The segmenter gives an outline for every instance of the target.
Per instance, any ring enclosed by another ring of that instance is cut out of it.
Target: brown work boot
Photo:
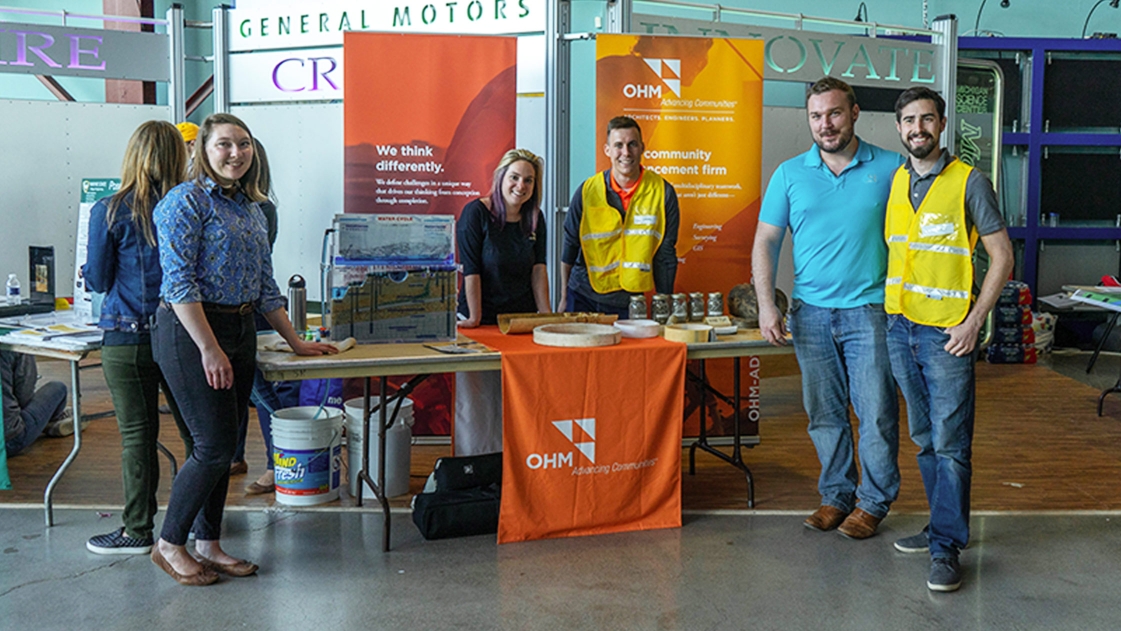
[[[833,506],[823,504],[810,516],[802,524],[807,528],[822,532],[828,531],[836,528],[845,520],[847,513]]]
[[[876,534],[878,525],[883,518],[875,516],[865,511],[860,508],[856,508],[843,522],[837,529],[845,537],[856,540],[866,539]]]

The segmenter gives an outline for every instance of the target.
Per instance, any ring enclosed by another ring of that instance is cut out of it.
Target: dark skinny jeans
[[[198,540],[211,541],[220,539],[222,519],[229,481],[229,465],[236,449],[239,419],[247,409],[255,370],[256,332],[252,314],[206,312],[206,318],[220,346],[233,366],[234,388],[217,391],[209,386],[202,364],[200,351],[185,328],[169,307],[161,306],[157,311],[153,342],[153,353],[176,400],[194,442],[194,449],[175,478],[160,537],[173,545],[185,545],[190,531],[194,532]]]

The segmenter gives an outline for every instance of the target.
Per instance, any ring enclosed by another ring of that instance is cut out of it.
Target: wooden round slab
[[[667,325],[664,329],[663,335],[667,340],[686,344],[695,343],[707,342],[713,327],[705,324],[693,323]]]
[[[621,339],[621,331],[610,325],[582,323],[566,323],[537,326],[533,331],[534,343],[541,345],[559,347],[595,347],[619,344]]]

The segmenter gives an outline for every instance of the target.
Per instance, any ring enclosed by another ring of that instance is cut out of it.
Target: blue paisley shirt
[[[267,313],[283,306],[283,299],[274,278],[265,216],[258,206],[238,190],[233,199],[224,196],[219,185],[208,176],[183,183],[173,189],[158,203],[153,212],[159,246],[159,260],[164,273],[159,294],[168,303],[204,302],[228,305],[252,302],[260,313]]]

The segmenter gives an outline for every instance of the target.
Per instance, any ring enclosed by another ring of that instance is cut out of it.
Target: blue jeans
[[[903,316],[888,315],[888,344],[893,372],[906,400],[911,439],[919,448],[917,459],[930,509],[929,539],[931,558],[955,558],[968,542],[971,474],[971,447],[974,425],[975,384],[974,373],[977,351],[964,357],[954,356],[943,349],[950,336],[941,329],[914,323]]]
[[[265,379],[259,368],[254,371],[254,380],[250,400],[255,408],[263,438],[266,455],[266,469],[270,471],[274,469],[271,429],[271,417],[278,410],[299,406],[299,382],[284,381],[272,382]],[[240,422],[238,447],[233,461],[244,460],[245,446],[248,418],[248,409]]]
[[[788,323],[802,375],[804,406],[809,417],[808,430],[822,466],[819,482],[822,503],[849,512],[858,504],[861,509],[877,517],[884,517],[898,494],[900,483],[898,464],[898,402],[887,351],[884,310],[880,303],[845,309],[816,307],[795,299],[788,314]],[[859,421],[859,454],[863,475],[858,486],[858,474],[854,458],[854,438],[849,412],[850,401]]]
[[[22,407],[18,412],[5,419],[4,435],[5,439],[5,448],[9,457],[16,456],[29,447],[43,432],[47,424],[59,415],[65,407],[68,392],[66,386],[60,382],[50,381],[35,391],[33,398]]]

